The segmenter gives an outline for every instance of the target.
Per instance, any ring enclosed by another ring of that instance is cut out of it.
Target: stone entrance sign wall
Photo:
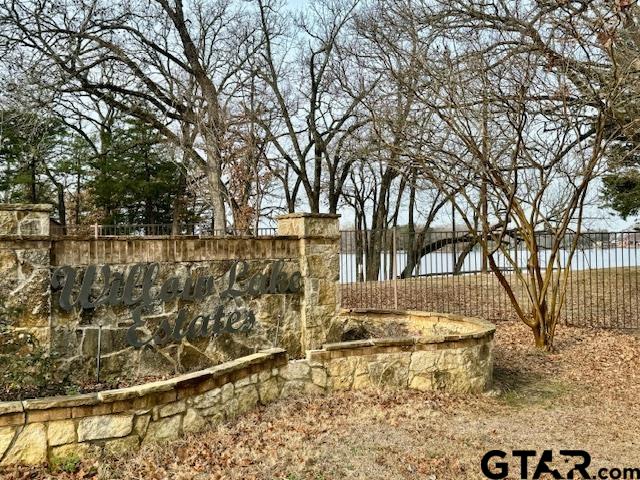
[[[282,347],[293,357],[302,357],[306,350],[319,347],[323,342],[340,339],[333,325],[337,306],[337,285],[339,265],[338,215],[290,214],[278,219],[278,236],[209,238],[187,237],[145,237],[55,238],[49,232],[50,205],[0,205],[0,298],[13,313],[8,330],[13,334],[20,332],[59,357],[59,375],[70,374],[77,379],[95,375],[99,345],[102,378],[168,375],[211,366],[268,348]],[[111,281],[119,275],[121,287],[131,275],[134,295],[143,295],[145,271],[154,270],[149,296],[156,299],[139,311],[137,337],[143,339],[174,335],[165,342],[151,342],[143,348],[135,348],[127,335],[136,316],[135,305],[101,303],[87,307],[93,300],[106,297],[105,264]],[[196,286],[199,279],[211,278],[206,295],[190,299],[180,295],[166,302],[158,299],[167,282],[183,290]],[[215,335],[187,336],[188,324],[201,326],[205,315]],[[94,274],[94,278],[84,309],[79,299],[84,276]],[[71,272],[76,276],[72,292],[64,293],[65,284],[73,280]],[[214,322],[231,327],[216,330]],[[12,354],[16,351],[3,351],[0,345],[0,354]],[[68,309],[69,299],[78,303]]]
[[[50,352],[60,354],[58,373],[82,377],[94,374],[99,336],[103,374],[134,378],[147,375],[179,375],[167,380],[94,393],[0,403],[0,464],[38,463],[55,458],[131,451],[146,443],[170,440],[229,419],[258,405],[297,394],[322,394],[337,390],[368,388],[400,388],[480,393],[491,385],[494,325],[479,319],[414,311],[338,311],[339,238],[337,216],[296,214],[279,218],[278,236],[254,238],[53,238],[49,233],[50,206],[0,206],[0,297],[5,299],[3,307],[13,311],[11,323],[0,327],[0,355],[18,355],[34,346],[28,342],[21,346],[2,342],[2,334],[30,337]],[[203,318],[212,314],[212,324],[231,317],[230,330],[218,329],[219,334],[199,337],[180,334],[186,329],[174,327],[172,340],[153,334],[185,319]],[[405,326],[407,335],[390,338],[370,338],[341,342],[344,332],[368,331],[364,327],[390,323]],[[99,278],[108,274],[124,283],[131,277],[130,293],[108,302],[111,290]],[[196,301],[188,295],[165,301],[178,283],[184,291],[196,292],[199,278],[202,289]],[[234,313],[251,311],[256,321],[247,332],[233,325],[246,325]],[[154,338],[152,343],[138,349],[128,336],[133,324],[136,338]],[[145,294],[154,301],[135,313]],[[74,288],[65,290],[73,270],[77,275]],[[83,291],[80,285],[95,273],[95,279]]]

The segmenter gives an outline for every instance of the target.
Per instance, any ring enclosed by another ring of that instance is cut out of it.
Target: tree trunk
[[[36,173],[37,163],[35,157],[32,156],[29,165],[30,175],[30,179],[29,192],[30,202],[34,204],[38,203],[37,188],[37,171]]]
[[[214,232],[223,235],[226,233],[226,214],[223,196],[221,186],[221,168],[219,159],[213,157],[215,156],[210,154],[208,155],[207,170],[207,177],[209,185],[211,202],[213,213],[212,228]]]
[[[316,191],[307,189],[308,195],[309,205],[310,209],[310,213],[320,213],[320,200],[319,191]]]
[[[354,232],[355,236],[355,247],[356,269],[356,275],[355,282],[363,282],[364,280],[363,268],[365,255],[364,254],[364,243],[363,239],[365,232],[361,229],[360,225],[360,221],[358,219],[358,229]]]
[[[370,241],[367,256],[366,274],[367,280],[378,280],[380,271],[381,261],[380,257],[383,245],[382,238],[386,225],[389,208],[389,199],[388,195],[393,179],[397,176],[397,172],[388,167],[382,176],[377,204],[374,208]]]
[[[64,229],[66,226],[67,221],[66,216],[66,208],[64,194],[64,187],[60,184],[56,182],[57,198],[58,208],[59,220]]]
[[[549,334],[546,328],[544,328],[544,323],[541,322],[532,328],[536,347],[544,351],[551,351],[553,348],[553,336]]]
[[[76,200],[74,208],[74,223],[78,226],[80,223],[81,199],[80,187],[81,185],[81,176],[79,162],[78,160],[76,176]]]
[[[377,281],[379,278],[381,263],[380,257],[382,245],[382,230],[371,230],[367,249],[366,268],[366,277],[367,281]]]
[[[557,322],[556,314],[548,310],[546,299],[540,303],[539,308],[533,308],[533,317],[535,320],[535,325],[531,327],[533,332],[536,347],[547,352],[553,351],[554,346],[553,345],[555,333],[555,326]]]
[[[172,235],[178,235],[180,232],[180,226],[186,205],[186,179],[185,174],[180,168],[178,183],[178,187],[174,201],[172,216]]]
[[[330,192],[328,196],[329,209],[329,213],[332,214],[336,214],[337,212],[340,195],[339,194],[334,192]]]
[[[443,238],[429,243],[425,245],[421,245],[424,243],[424,236],[420,234],[416,235],[417,240],[413,246],[412,250],[407,253],[407,263],[400,276],[402,278],[407,278],[411,276],[413,270],[420,260],[426,255],[441,249],[450,244],[470,242],[475,240],[472,235],[467,234],[463,236]]]

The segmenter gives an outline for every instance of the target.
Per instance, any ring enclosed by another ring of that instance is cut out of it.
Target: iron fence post
[[[397,273],[397,260],[398,262],[397,253],[397,246],[396,227],[394,226],[392,233],[392,257],[393,261],[392,266],[393,284],[394,300],[394,309],[397,310],[398,308],[398,296]]]

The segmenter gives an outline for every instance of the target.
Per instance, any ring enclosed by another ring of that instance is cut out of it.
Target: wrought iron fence
[[[506,291],[499,283],[477,238],[464,231],[430,231],[413,233],[400,229],[380,231],[343,231],[341,237],[340,275],[342,306],[350,308],[362,307],[416,309],[480,316],[495,320],[514,318],[515,313]],[[562,239],[555,260],[550,264],[554,236],[547,233],[536,234],[539,262],[544,273],[551,267],[556,273],[568,269],[566,297],[563,307],[562,321],[569,324],[615,328],[640,328],[638,315],[640,299],[639,268],[640,232],[586,232],[579,235],[571,234]],[[490,245],[493,260],[521,305],[529,306],[528,295],[524,282],[530,283],[527,265],[530,255],[522,240],[514,237],[497,249]],[[573,256],[568,255],[574,242],[577,247]]]
[[[237,236],[263,236],[276,235],[276,228],[265,227],[244,229],[229,228],[224,230],[213,230],[210,225],[200,223],[191,224],[128,224],[106,225],[99,224],[81,225],[51,225],[51,234],[56,237],[91,237],[95,238],[114,237],[168,237],[175,236],[186,237]]]

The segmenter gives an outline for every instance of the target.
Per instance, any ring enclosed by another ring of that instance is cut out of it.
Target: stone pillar
[[[0,204],[0,237],[13,236],[28,238],[33,237],[49,237],[50,231],[50,214],[53,208],[50,204]]]
[[[326,342],[332,326],[336,318],[336,314],[339,304],[339,250],[340,244],[339,215],[327,214],[292,213],[278,217],[278,235],[298,237],[300,270],[304,281],[304,295],[301,313],[301,341],[303,350],[316,349]]]
[[[6,331],[2,335],[10,335],[23,341],[27,333],[37,340],[40,346],[48,349],[50,341],[50,256],[51,242],[49,229],[52,206],[44,204],[0,204],[0,304],[10,313],[0,312],[1,320],[8,322]],[[14,353],[6,349],[16,349],[15,345],[5,342],[10,338],[0,338],[0,354]]]

